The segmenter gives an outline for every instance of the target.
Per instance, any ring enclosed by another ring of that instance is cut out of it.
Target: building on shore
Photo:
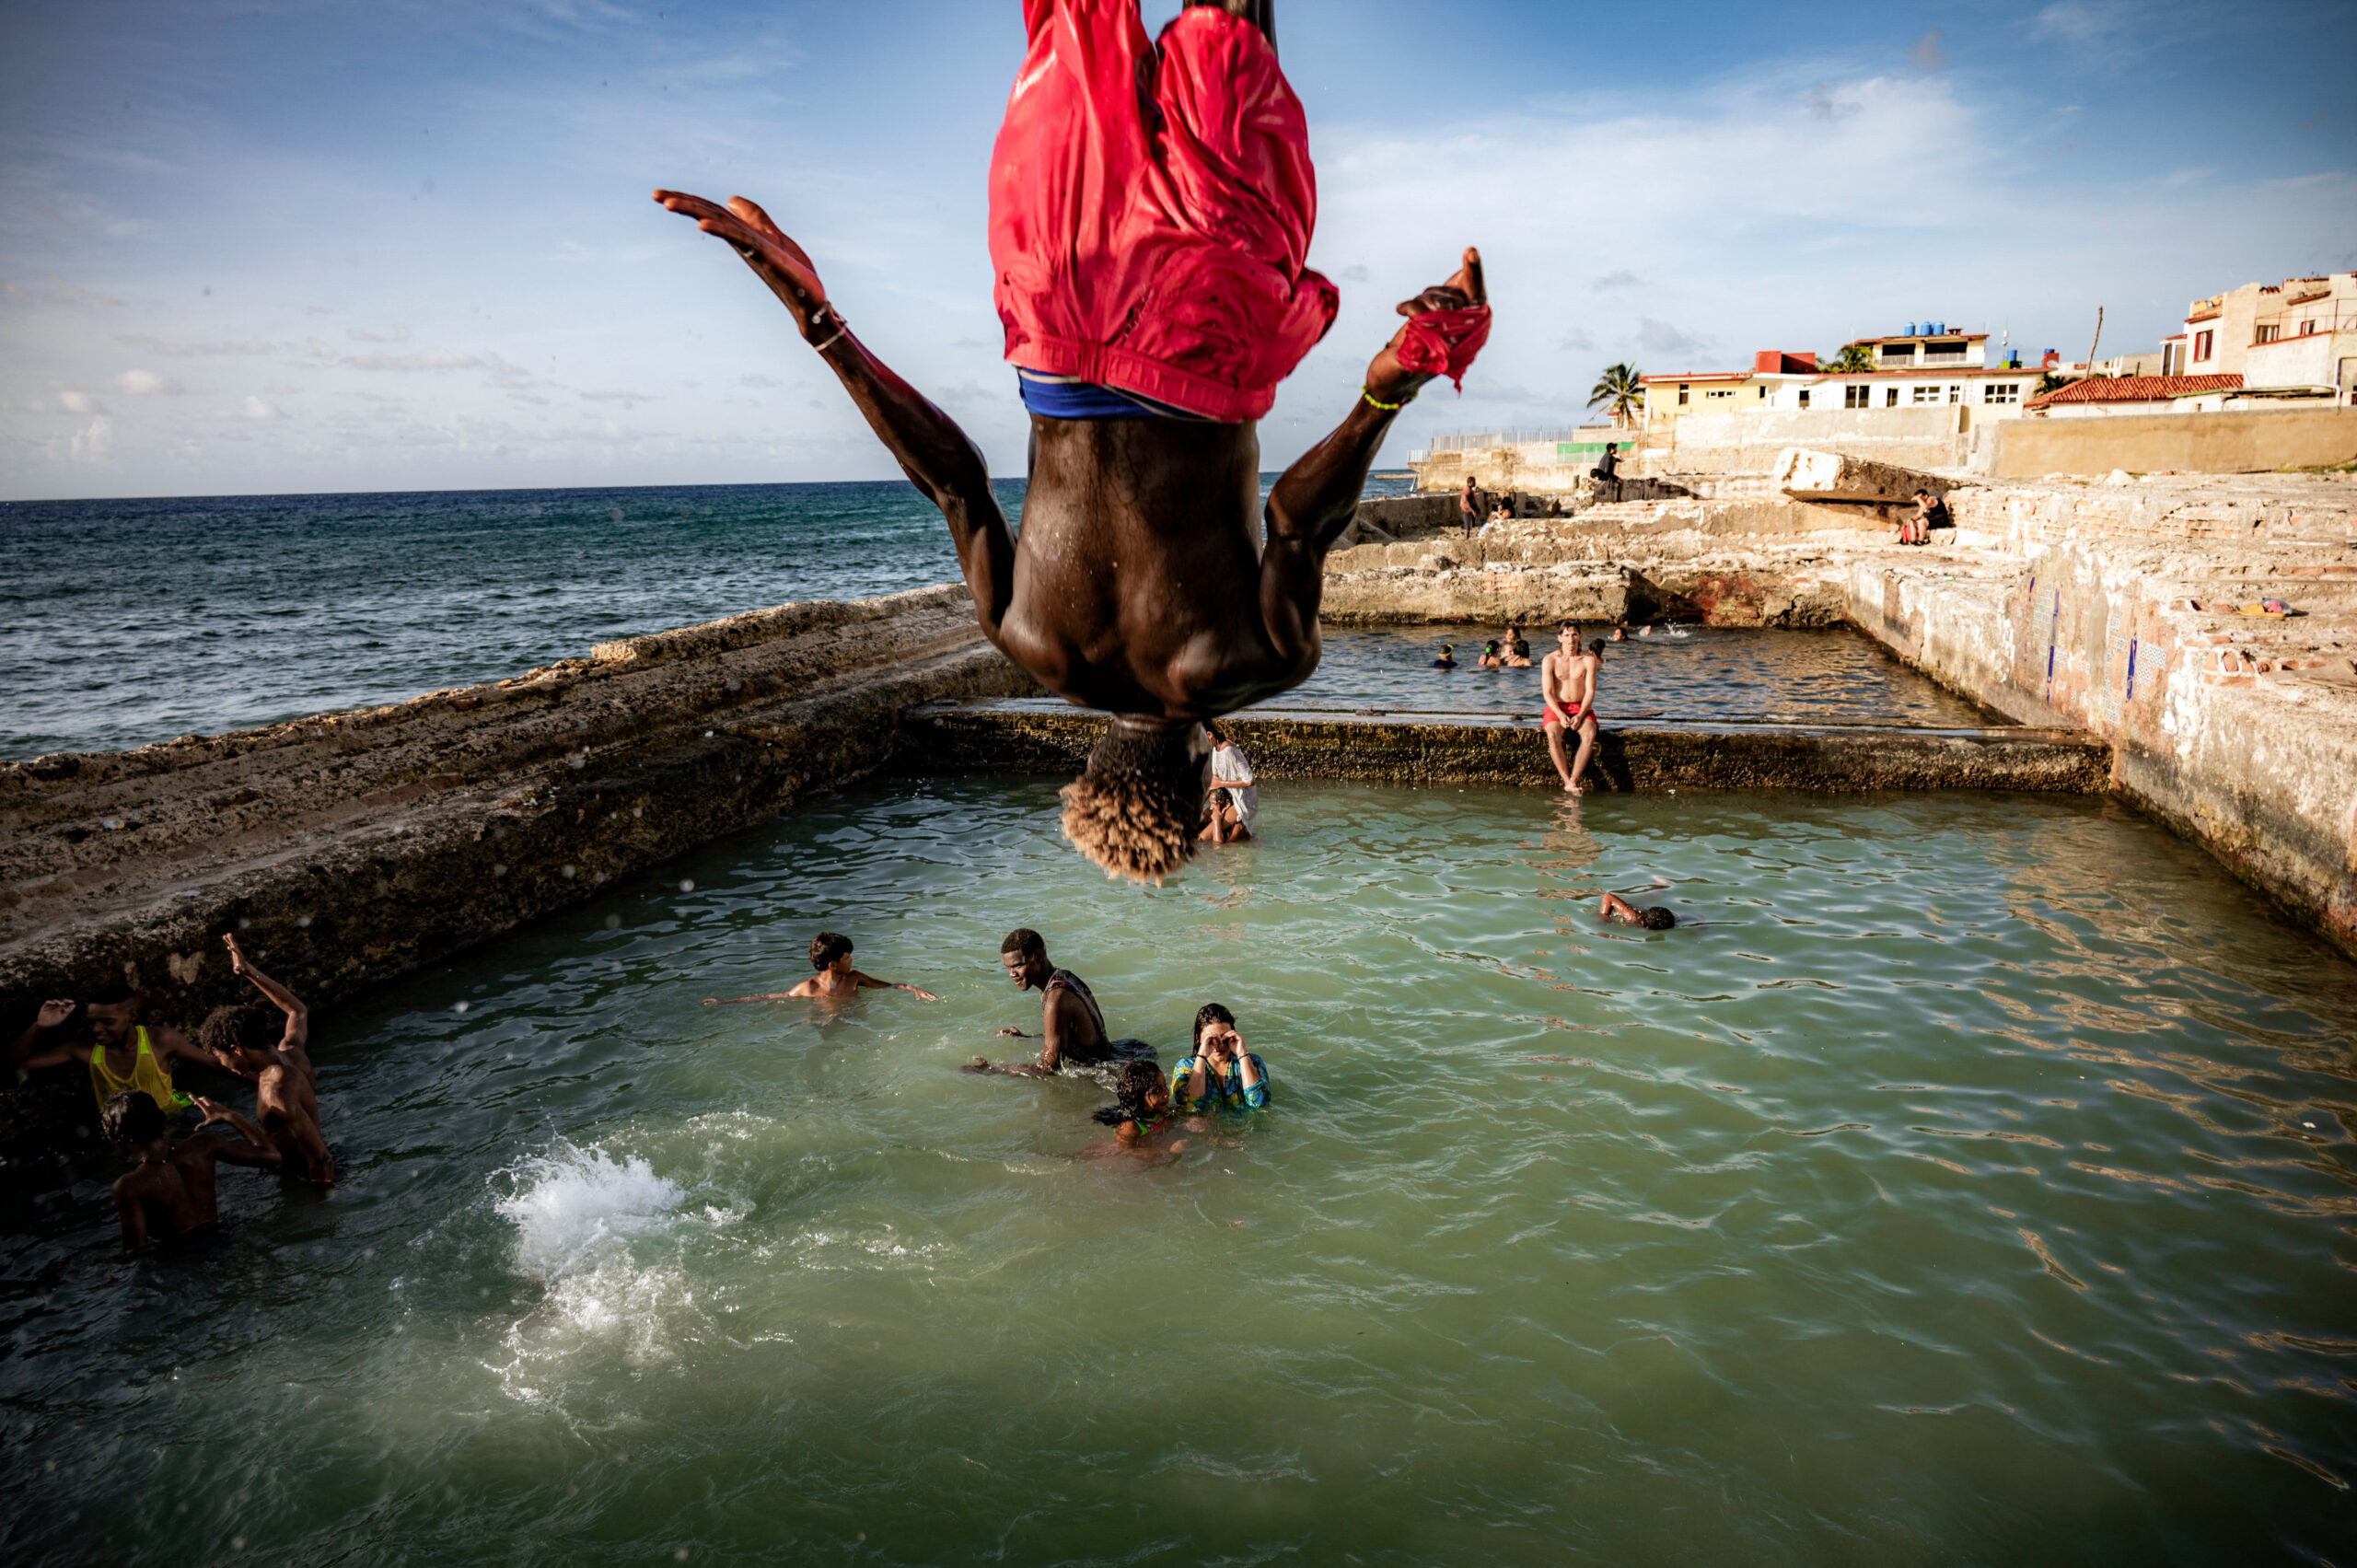
[[[2240,375],[2166,376],[2143,374],[2096,377],[2072,381],[2029,399],[2023,411],[2032,417],[2075,417],[2217,411],[2241,386]]]

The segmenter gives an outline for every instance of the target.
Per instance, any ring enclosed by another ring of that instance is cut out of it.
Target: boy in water
[[[224,1054],[202,1051],[177,1028],[160,1024],[152,1028],[139,1021],[143,1007],[137,998],[121,993],[113,999],[82,1005],[93,1041],[87,1056],[94,1095],[100,1109],[120,1091],[133,1089],[147,1095],[167,1113],[175,1113],[192,1103],[172,1086],[172,1063],[182,1060],[248,1079],[253,1076]],[[43,1050],[39,1036],[57,1031],[74,1016],[76,1003],[62,999],[44,1002],[33,1025],[15,1044],[16,1065],[25,1072],[84,1059],[86,1054],[77,1043],[53,1042]]]
[[[936,995],[906,983],[886,981],[855,970],[852,964],[853,940],[837,933],[820,932],[810,941],[809,959],[816,973],[788,992],[726,999],[705,999],[705,1005],[817,997],[850,997],[864,989],[900,989],[927,1001],[940,1000]]]
[[[1546,656],[1541,668],[1542,726],[1551,760],[1562,778],[1564,792],[1575,796],[1585,793],[1579,782],[1592,750],[1597,731],[1594,703],[1599,658],[1582,645],[1577,623],[1564,620],[1559,628],[1559,648]],[[1567,729],[1579,737],[1575,759],[1566,763],[1564,739]]]
[[[138,1165],[112,1184],[126,1255],[141,1251],[155,1240],[176,1237],[217,1223],[216,1161],[266,1168],[279,1166],[282,1156],[268,1137],[243,1117],[202,1096],[193,1102],[205,1113],[198,1133],[176,1145],[170,1143],[167,1114],[147,1093],[125,1089],[110,1097],[100,1114],[101,1131],[116,1146],[137,1156]],[[226,1121],[240,1135],[238,1143],[201,1130]]]
[[[1636,907],[1615,894],[1608,892],[1603,895],[1598,912],[1600,917],[1608,921],[1628,923],[1656,931],[1672,929],[1678,924],[1678,918],[1674,912],[1665,906]]]
[[[657,191],[654,199],[730,245],[778,298],[912,482],[944,512],[982,632],[1007,656],[1070,702],[1116,715],[1080,778],[1063,791],[1063,834],[1112,875],[1159,882],[1192,857],[1204,791],[1202,722],[1295,688],[1318,667],[1324,557],[1354,515],[1370,465],[1399,410],[1436,376],[1460,382],[1491,327],[1478,251],[1467,248],[1457,273],[1399,306],[1407,322],[1371,359],[1348,414],[1260,500],[1258,418],[1337,315],[1337,290],[1305,263],[1316,219],[1316,184],[1302,108],[1277,64],[1271,0],[1188,0],[1156,40],[1144,30],[1137,0],[1024,0],[1027,49],[993,150],[989,177],[989,246],[1006,349],[1030,418],[1029,484],[1019,541],[1007,528],[981,456],[958,425],[893,373],[850,331],[805,251],[752,203]]]
[[[206,1046],[238,1062],[242,1074],[256,1079],[255,1121],[284,1157],[283,1168],[324,1188],[335,1179],[332,1156],[324,1142],[319,1124],[315,1092],[315,1070],[308,1053],[308,1008],[285,987],[252,966],[243,954],[234,935],[223,935],[234,974],[246,978],[284,1016],[283,1026],[265,1010],[250,1007],[217,1010],[200,1031]]]

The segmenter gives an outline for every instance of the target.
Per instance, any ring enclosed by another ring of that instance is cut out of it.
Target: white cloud
[[[1716,340],[1711,336],[1686,333],[1669,323],[1648,318],[1641,318],[1636,339],[1639,347],[1647,354],[1689,360],[1710,354],[1715,346]]]
[[[285,345],[260,339],[233,342],[192,343],[169,342],[150,334],[118,334],[114,341],[126,346],[143,349],[167,357],[185,357],[213,355],[259,355],[281,351]]]
[[[73,462],[94,462],[106,460],[111,456],[112,421],[105,415],[100,413],[86,427],[72,437],[69,455]]]
[[[105,406],[97,399],[89,394],[75,389],[59,393],[59,402],[67,412],[83,415],[104,415],[107,412]]]
[[[2127,21],[2127,7],[2117,0],[2058,0],[2039,12],[2032,28],[2033,37],[2056,37],[2083,44],[2120,30]]]
[[[0,280],[0,298],[21,303],[38,302],[87,309],[122,308],[125,302],[119,298],[77,285],[52,273],[47,275],[47,282],[28,286],[10,281]]]
[[[156,395],[178,395],[184,390],[182,385],[171,377],[146,369],[132,369],[124,372],[115,379],[114,386],[118,391],[130,396]]]
[[[389,338],[357,327],[346,328],[347,336],[356,342],[377,344],[408,341],[411,334],[406,327],[396,326]]]
[[[250,422],[268,422],[283,420],[288,417],[283,411],[258,395],[248,395],[236,409],[220,412],[217,417],[229,420]]]
[[[483,362],[476,355],[450,350],[419,352],[401,355],[379,354],[343,356],[336,362],[344,367],[366,371],[417,372],[479,367]]]

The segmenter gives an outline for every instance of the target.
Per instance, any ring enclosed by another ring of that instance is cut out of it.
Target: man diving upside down
[[[657,191],[655,200],[728,242],[784,305],[911,480],[944,512],[985,635],[1052,691],[1115,716],[1082,776],[1063,790],[1065,836],[1108,873],[1159,881],[1192,855],[1209,751],[1201,723],[1295,687],[1318,668],[1323,558],[1359,502],[1366,473],[1397,412],[1436,375],[1461,380],[1491,324],[1478,252],[1469,249],[1456,275],[1398,307],[1407,321],[1368,366],[1362,394],[1338,428],[1288,468],[1271,494],[1260,528],[1258,427],[1282,381],[1332,324],[1338,293],[1305,264],[1317,202],[1302,111],[1276,63],[1270,0],[1190,0],[1156,41],[1147,39],[1134,0],[1023,0],[1029,47],[993,154],[989,211],[995,300],[1031,423],[1028,490],[1020,540],[1011,535],[991,489],[983,458],[959,428],[860,343],[829,297],[807,254],[753,203]]]

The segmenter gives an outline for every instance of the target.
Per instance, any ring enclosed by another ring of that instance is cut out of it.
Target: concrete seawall
[[[1957,731],[1860,726],[1658,725],[1611,727],[1601,736],[1590,766],[1594,785],[1604,793],[1676,789],[1778,789],[1843,793],[1951,788],[2096,794],[2108,787],[2110,749],[2083,732],[2010,728]],[[1321,711],[1258,709],[1226,721],[1262,779],[1339,779],[1403,784],[1474,784],[1557,789],[1559,783],[1536,725],[1467,715],[1366,716]],[[1038,703],[971,700],[931,703],[903,714],[898,766],[907,772],[1075,772],[1109,726],[1104,716]]]
[[[402,703],[110,754],[64,754],[0,767],[0,1023],[28,1014],[33,1000],[125,984],[168,993],[192,1011],[238,997],[217,935],[234,928],[258,961],[315,1004],[333,1000],[591,896],[603,883],[788,809],[807,793],[861,776],[891,758],[900,710],[942,695],[1031,692],[1037,687],[981,638],[965,588],[945,586],[869,601],[795,605],[621,643],[509,681],[429,694]]]

